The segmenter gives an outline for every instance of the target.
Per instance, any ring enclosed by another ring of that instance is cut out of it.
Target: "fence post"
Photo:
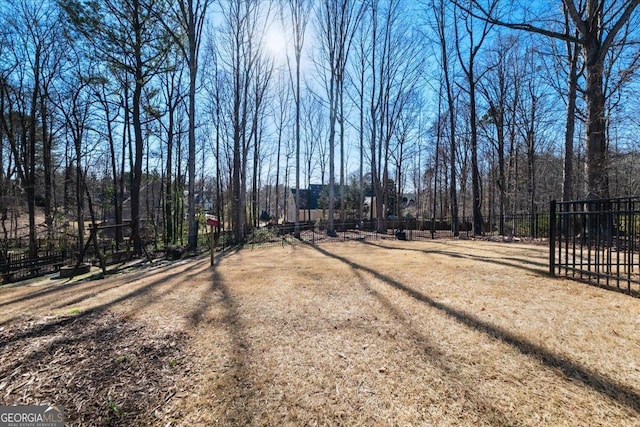
[[[550,203],[549,240],[549,272],[550,276],[555,277],[555,242],[557,226],[556,221],[556,201],[552,200]]]

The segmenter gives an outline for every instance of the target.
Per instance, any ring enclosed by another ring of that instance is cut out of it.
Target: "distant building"
[[[300,222],[311,222],[328,219],[328,186],[319,184],[311,184],[308,189],[303,189],[299,190],[300,197],[299,218]],[[287,218],[284,219],[288,222],[295,222],[296,202],[295,198],[298,190],[294,189],[290,189],[290,194],[287,201]],[[365,220],[370,219],[372,214],[371,209],[372,203],[375,203],[375,198],[367,194],[364,199],[364,209],[363,216]],[[340,215],[339,207],[340,203],[336,190],[336,197],[334,218],[338,219]],[[374,205],[373,218],[377,218]]]
[[[207,212],[212,212],[214,205],[214,196],[213,192],[209,191],[205,191],[202,193],[195,193],[194,197],[194,201],[196,208],[200,208]],[[187,205],[187,199],[185,196],[185,205]],[[188,196],[188,192],[186,192],[186,196]]]
[[[308,189],[303,189],[299,190],[300,206],[296,208],[296,195],[298,191],[297,189],[290,189],[291,194],[289,196],[287,202],[287,222],[295,222],[295,215],[296,209],[299,209],[299,220],[303,222],[321,220],[325,219],[327,212],[326,202],[321,204],[322,193],[326,186],[319,184],[311,184]]]

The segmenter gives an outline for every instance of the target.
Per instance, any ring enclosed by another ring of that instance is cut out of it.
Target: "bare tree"
[[[126,74],[133,81],[132,107],[131,118],[133,126],[135,147],[133,159],[131,197],[131,218],[132,238],[136,254],[141,254],[143,250],[140,228],[140,192],[143,173],[142,169],[144,150],[143,121],[143,90],[150,80],[164,68],[168,43],[168,38],[157,18],[164,6],[163,0],[150,0],[146,2],[139,0],[106,0],[100,3],[87,3],[81,0],[59,0],[63,8],[76,28],[94,47],[100,58]]]
[[[483,234],[482,200],[481,179],[479,168],[478,150],[477,101],[476,96],[477,94],[476,89],[478,81],[478,77],[475,69],[477,56],[491,28],[489,21],[485,21],[481,27],[479,37],[477,33],[476,23],[473,15],[468,13],[461,9],[461,19],[464,23],[465,30],[467,38],[466,42],[467,46],[466,58],[463,57],[463,50],[458,30],[458,25],[453,25],[456,32],[457,50],[459,60],[467,81],[467,86],[465,89],[469,95],[470,118],[470,130],[472,183],[473,215],[473,229],[475,234]],[[489,12],[491,14],[496,5],[496,1],[492,1],[489,7]]]
[[[233,147],[232,153],[232,196],[231,200],[234,235],[236,242],[241,243],[245,241],[247,220],[246,201],[247,164],[252,141],[255,147],[255,139],[260,121],[259,117],[264,99],[264,93],[270,79],[270,71],[265,75],[259,75],[263,71],[272,69],[272,62],[265,59],[262,51],[265,32],[272,11],[270,2],[267,9],[261,9],[256,2],[230,0],[222,5],[222,13],[224,21],[222,34],[219,40],[220,59],[229,69],[231,84],[231,94],[230,123]]]
[[[370,3],[368,10],[368,20],[371,30],[371,45],[367,62],[369,67],[367,78],[370,82],[368,86],[367,102],[369,106],[370,147],[371,174],[375,203],[376,228],[380,231],[386,230],[385,210],[394,212],[391,201],[398,198],[391,177],[390,164],[393,148],[392,143],[399,135],[400,119],[414,96],[419,77],[422,71],[422,58],[421,49],[413,27],[402,13],[401,3],[397,1],[384,4],[377,2]]]
[[[226,190],[224,185],[226,176],[231,177],[232,173],[230,169],[224,167],[233,163],[228,160],[228,144],[224,144],[229,138],[229,130],[228,121],[223,119],[230,114],[230,103],[229,99],[231,92],[229,73],[225,72],[216,41],[216,33],[210,26],[206,40],[203,73],[203,84],[205,91],[208,95],[207,111],[215,134],[214,143],[212,149],[215,158],[216,182],[216,201],[215,210],[218,221],[215,232],[219,235],[225,222],[226,214],[225,210]],[[231,180],[226,183],[230,184]]]
[[[313,171],[320,164],[322,160],[319,156],[320,152],[320,146],[324,139],[324,131],[326,123],[320,101],[308,92],[302,101],[303,123],[304,123],[303,130],[304,141],[303,152],[305,171],[305,179],[306,187],[310,190]],[[310,211],[311,207],[308,199],[307,206],[308,211],[306,221],[312,220]]]
[[[543,106],[542,106],[544,95],[540,82],[540,74],[535,72],[539,64],[536,52],[533,48],[528,47],[524,53],[523,58],[523,64],[520,70],[523,77],[521,84],[524,94],[521,98],[517,108],[519,109],[521,137],[525,144],[526,154],[527,184],[528,184],[527,193],[529,195],[528,206],[529,215],[534,215],[537,210],[536,200],[538,179],[537,174],[537,161],[540,149],[540,134],[539,129],[542,124],[541,118],[543,111]],[[535,222],[530,220],[530,226],[535,227]],[[533,236],[533,227],[530,232]]]
[[[406,103],[399,113],[397,120],[397,125],[394,132],[394,140],[395,144],[392,148],[391,152],[391,156],[395,170],[395,183],[396,187],[394,190],[397,196],[396,216],[401,219],[403,215],[403,208],[404,194],[407,179],[406,164],[415,154],[416,150],[415,144],[416,140],[414,133],[421,108],[421,96],[415,91],[406,94]]]
[[[451,226],[453,234],[456,238],[459,234],[459,215],[457,185],[456,162],[456,139],[454,81],[451,69],[451,58],[452,54],[448,45],[449,35],[447,31],[449,24],[446,17],[448,17],[445,0],[437,0],[432,5],[435,20],[434,25],[440,46],[440,64],[444,81],[447,104],[447,115],[449,123],[449,171],[450,175],[449,180],[450,198],[452,221]]]
[[[576,43],[580,46],[584,60],[586,73],[586,83],[584,95],[587,106],[586,140],[586,157],[587,189],[589,198],[607,198],[609,194],[609,185],[607,161],[606,122],[606,99],[603,86],[604,68],[606,54],[616,41],[625,24],[631,17],[640,3],[640,0],[626,0],[607,6],[604,0],[587,0],[583,8],[581,0],[563,0],[563,4],[569,17],[578,32],[574,34],[565,31],[556,31],[551,28],[543,27],[532,22],[512,22],[499,18],[495,13],[495,9],[490,10],[483,7],[478,0],[473,0],[474,7],[479,11],[477,15],[490,22],[510,28],[532,32],[554,38]]]
[[[574,199],[574,144],[575,130],[576,110],[578,86],[578,78],[581,73],[579,69],[579,54],[580,50],[578,42],[568,40],[564,40],[566,48],[566,56],[569,66],[567,74],[567,83],[566,90],[567,94],[566,107],[565,140],[564,166],[563,171],[563,201],[569,201]],[[565,13],[564,26],[566,36],[572,35],[577,38],[577,34],[571,34],[572,29],[566,7],[564,9]]]
[[[309,19],[312,3],[308,0],[287,0],[288,9],[288,13],[290,20],[290,24],[293,34],[293,42],[295,65],[295,77],[293,77],[291,68],[287,55],[287,60],[289,67],[289,72],[293,89],[295,105],[295,130],[296,152],[296,197],[295,201],[297,208],[295,214],[295,226],[294,235],[299,238],[300,232],[299,218],[300,194],[300,178],[301,166],[300,159],[301,155],[300,136],[301,101],[300,97],[301,87],[300,89],[301,79],[300,73],[301,65],[301,56],[305,40],[306,29]]]
[[[340,102],[343,92],[346,66],[353,39],[364,10],[363,3],[358,4],[352,0],[323,0],[318,10],[319,35],[322,45],[322,58],[328,68],[325,85],[327,90],[329,109],[329,189],[327,235],[335,235],[334,219],[335,203],[335,152],[336,124],[340,119]]]
[[[202,38],[202,32],[207,12],[212,0],[180,0],[171,2],[167,20],[161,9],[155,11],[159,21],[163,23],[185,59],[189,72],[188,117],[189,121],[188,134],[188,190],[187,205],[188,233],[188,250],[193,251],[197,250],[198,228],[196,217],[195,196],[196,190],[195,186],[196,178],[196,97],[200,47]],[[178,24],[177,30],[173,30],[174,24]]]
[[[174,66],[160,76],[160,86],[162,91],[162,95],[166,109],[164,116],[164,120],[158,120],[165,136],[166,149],[166,153],[164,173],[164,195],[163,200],[164,206],[164,230],[163,234],[165,247],[176,242],[176,232],[174,224],[176,214],[175,210],[175,198],[179,197],[176,187],[176,180],[173,172],[176,147],[176,143],[179,139],[177,122],[179,111],[185,97],[182,84],[184,69],[183,64],[176,60]],[[174,57],[171,55],[168,58],[170,62]]]
[[[517,39],[513,37],[503,37],[499,35],[494,46],[489,49],[484,79],[479,82],[478,88],[488,106],[486,113],[479,119],[479,126],[486,128],[490,127],[495,129],[495,137],[491,132],[487,132],[489,139],[493,142],[494,151],[497,156],[497,177],[496,182],[498,193],[498,231],[500,235],[505,235],[505,225],[504,221],[507,205],[507,174],[506,167],[508,132],[508,123],[515,121],[515,116],[509,116],[510,110],[508,105],[517,105],[518,96],[517,92],[519,75],[523,67],[516,62],[520,60],[518,53],[520,46]]]
[[[358,112],[358,156],[359,162],[358,186],[359,192],[358,197],[359,201],[358,220],[361,221],[366,217],[364,210],[365,198],[365,185],[364,181],[365,171],[365,126],[366,108],[365,99],[367,87],[367,73],[368,65],[367,63],[370,51],[370,27],[367,21],[366,13],[357,30],[356,49],[350,72],[350,79],[353,83],[352,86],[354,93],[351,97],[351,102],[356,105]]]
[[[99,78],[96,75],[93,87],[93,95],[96,100],[98,105],[101,110],[100,114],[104,115],[104,128],[102,132],[103,137],[107,140],[109,147],[109,156],[112,179],[113,180],[111,189],[112,197],[111,201],[113,208],[114,216],[116,224],[122,224],[122,218],[123,212],[122,207],[123,195],[119,192],[118,181],[118,155],[116,152],[116,122],[122,110],[117,100],[115,85],[110,84],[109,80],[105,77]],[[123,231],[121,227],[117,227],[115,234],[115,242],[117,250],[120,250],[120,246],[123,241]]]
[[[274,69],[274,60],[262,55],[256,60],[256,73],[253,80],[252,97],[254,101],[252,116],[251,132],[253,145],[253,166],[252,189],[252,221],[254,226],[258,226],[259,191],[260,187],[259,183],[260,171],[260,159],[262,155],[260,148],[263,132],[263,118],[266,106],[267,96],[267,89],[269,88]]]
[[[6,227],[6,221],[8,218],[9,202],[8,198],[9,194],[9,174],[5,172],[5,147],[5,143],[4,130],[4,126],[0,125],[0,223],[2,227],[4,239],[8,240],[8,231]],[[5,79],[3,74],[0,74],[0,115],[5,116]],[[0,39],[0,44],[4,44],[4,41]]]
[[[275,94],[275,101],[273,104],[273,110],[274,124],[276,129],[277,151],[276,155],[275,206],[275,212],[278,222],[280,218],[280,212],[281,195],[280,188],[281,182],[280,178],[281,174],[280,170],[282,153],[283,137],[284,132],[290,123],[289,111],[290,93],[287,89],[287,85],[281,73],[276,81]]]
[[[35,3],[24,0],[11,0],[9,9],[12,13],[4,16],[7,46],[3,51],[4,60],[8,70],[3,77],[2,87],[7,114],[3,113],[1,118],[4,135],[8,142],[22,186],[26,195],[29,220],[29,252],[33,258],[37,254],[36,226],[36,189],[38,178],[38,147],[42,147],[45,178],[46,221],[48,225],[52,226],[51,207],[51,134],[47,120],[50,114],[47,110],[49,89],[58,72],[62,49],[57,46],[63,41],[60,33],[61,21],[59,11],[56,5],[48,2],[42,3]]]
[[[85,176],[85,167],[84,163],[88,146],[87,142],[89,130],[91,126],[92,94],[93,90],[91,86],[94,82],[89,69],[84,67],[90,64],[75,51],[71,51],[69,60],[72,67],[65,72],[64,81],[60,86],[54,100],[68,140],[72,142],[75,185],[75,193],[76,219],[78,226],[78,248],[82,249],[85,245],[85,209],[86,205],[85,192],[86,187]],[[84,251],[81,249],[77,263],[83,262]]]

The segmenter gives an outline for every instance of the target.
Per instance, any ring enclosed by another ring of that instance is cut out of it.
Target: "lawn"
[[[454,240],[414,242],[382,241],[289,246],[219,254],[213,268],[207,256],[128,269],[99,280],[41,280],[28,285],[0,288],[0,404],[57,404],[63,406],[68,420],[72,425],[183,426],[218,425],[286,425],[563,426],[640,426],[640,299],[563,279],[547,277],[547,248],[525,244]]]

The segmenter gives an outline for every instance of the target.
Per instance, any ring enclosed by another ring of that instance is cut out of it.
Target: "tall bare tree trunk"
[[[570,201],[574,199],[574,146],[577,94],[578,82],[578,64],[580,47],[577,43],[569,41],[565,41],[567,52],[567,58],[569,62],[569,71],[567,77],[567,99],[566,114],[564,154],[563,181],[563,201]],[[565,17],[566,32],[569,34],[569,29],[568,16]]]
[[[456,164],[456,144],[455,101],[449,63],[449,53],[447,43],[448,38],[446,31],[448,24],[446,20],[445,0],[440,0],[434,7],[436,19],[436,25],[440,46],[441,64],[445,85],[445,89],[448,109],[447,116],[449,123],[449,191],[451,214],[452,219],[451,226],[451,230],[455,238],[459,235],[459,217]]]
[[[329,197],[327,235],[335,236],[334,216],[335,208],[335,162],[336,124],[340,117],[340,102],[342,95],[346,66],[352,41],[364,10],[364,4],[359,4],[351,0],[324,0],[320,8],[318,17],[321,23],[321,36],[325,57],[329,71],[328,93],[329,113]]]
[[[601,54],[598,40],[590,40],[585,47],[587,72],[585,96],[587,101],[587,139],[586,166],[588,198],[609,198],[609,187],[607,153],[607,142],[605,136],[606,127],[605,114],[605,101],[603,91],[603,62],[599,58]]]
[[[566,31],[563,33],[536,26],[528,22],[522,23],[504,22],[493,15],[494,8],[486,9],[476,0],[472,0],[473,6],[482,13],[483,17],[489,22],[506,27],[544,35],[553,38],[579,44],[585,59],[586,73],[586,85],[584,96],[587,106],[586,141],[586,182],[588,198],[609,198],[609,180],[605,110],[605,97],[603,87],[603,71],[606,52],[610,49],[624,25],[629,22],[632,15],[640,4],[640,0],[626,0],[614,7],[605,6],[605,0],[586,0],[586,4],[572,0],[563,0],[566,14],[576,28],[577,36],[573,36]]]
[[[143,49],[141,32],[143,31],[139,18],[138,12],[141,7],[138,0],[133,0],[133,6],[135,11],[133,19],[134,47],[134,59],[135,57],[134,74],[135,78],[133,96],[132,102],[133,106],[132,118],[134,131],[134,161],[132,178],[131,201],[131,219],[132,237],[135,255],[141,255],[143,250],[142,245],[141,229],[140,206],[140,194],[142,179],[142,165],[144,149],[144,143],[142,129],[142,112],[141,108],[143,83],[144,85],[142,50]]]
[[[193,252],[197,250],[198,230],[198,225],[196,220],[195,203],[195,188],[196,174],[195,170],[196,162],[196,139],[195,135],[196,119],[195,99],[196,97],[197,57],[195,34],[195,24],[193,20],[193,10],[190,10],[190,17],[188,25],[188,38],[189,50],[188,54],[189,74],[189,115],[188,142],[188,198],[187,215],[189,227],[188,228],[188,250]],[[193,2],[189,1],[189,6],[192,6]]]
[[[40,60],[41,55],[40,46],[38,46],[35,53],[34,66],[34,85],[31,97],[31,112],[29,120],[28,163],[28,171],[26,174],[28,177],[25,190],[27,198],[29,225],[29,253],[32,258],[36,258],[38,249],[37,244],[37,240],[35,214],[36,207],[35,206],[36,168],[36,152],[37,124],[36,120],[37,114],[38,97],[40,96]]]

